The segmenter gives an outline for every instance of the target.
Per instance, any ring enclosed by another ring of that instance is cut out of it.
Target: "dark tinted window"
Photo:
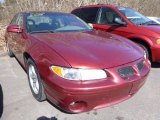
[[[118,24],[114,22],[115,18],[119,18],[124,22],[122,18],[119,16],[117,12],[110,8],[102,8],[101,11],[101,13],[99,17],[98,22],[100,24],[116,25]]]
[[[71,13],[76,15],[85,21],[85,22],[90,23],[94,23],[96,19],[96,18],[99,8],[95,7],[96,8],[82,8],[74,11]]]
[[[81,9],[77,9],[73,11],[72,10],[72,14],[77,15],[75,16],[79,16],[80,12]]]

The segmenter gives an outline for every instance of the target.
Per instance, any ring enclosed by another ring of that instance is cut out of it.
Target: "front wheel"
[[[44,89],[41,78],[40,77],[39,73],[34,62],[30,59],[28,59],[27,62],[28,66],[28,70],[27,71],[29,83],[31,91],[36,100],[42,102],[40,101],[44,101],[46,99],[46,95],[45,94]]]

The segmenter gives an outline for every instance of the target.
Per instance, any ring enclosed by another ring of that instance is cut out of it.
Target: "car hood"
[[[143,51],[140,47],[128,40],[124,38],[104,32],[96,31],[93,31],[89,32],[73,32],[53,33],[37,33],[32,35],[35,37],[39,40],[43,42],[60,54],[71,66],[71,67],[78,68],[108,68],[117,66],[131,62],[143,57]]]
[[[147,25],[145,26],[141,26],[141,27],[149,30],[153,32],[155,32],[159,34],[160,34],[160,25]]]

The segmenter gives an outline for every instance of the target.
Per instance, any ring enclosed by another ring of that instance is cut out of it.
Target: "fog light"
[[[73,102],[69,105],[69,109],[74,112],[78,112],[76,113],[81,112],[85,111],[86,107],[87,109],[87,103],[83,101],[75,101],[77,102]]]

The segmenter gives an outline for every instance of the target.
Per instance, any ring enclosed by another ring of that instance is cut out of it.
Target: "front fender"
[[[151,45],[152,47],[154,43],[153,42],[149,37],[137,35],[129,35],[131,36],[127,36],[127,38],[134,41],[135,40],[137,40],[147,43],[147,45],[151,47]]]
[[[50,75],[50,69],[48,68],[52,65],[56,65],[60,66],[71,67],[69,63],[55,51],[53,49],[46,45],[39,42],[33,42],[32,40],[32,45],[30,45],[30,46],[26,51],[31,57],[34,61],[37,67],[42,79],[44,79],[46,75],[47,77],[48,75],[49,73]]]

